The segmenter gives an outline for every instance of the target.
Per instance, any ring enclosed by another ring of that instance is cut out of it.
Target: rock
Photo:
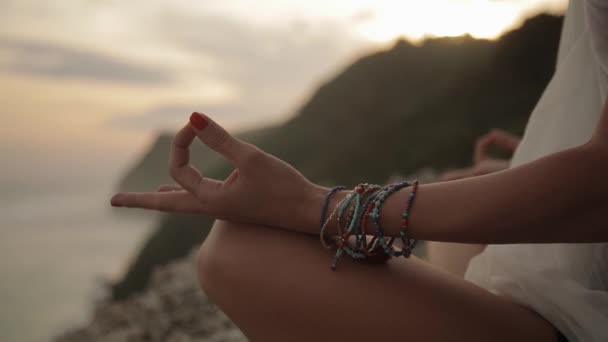
[[[133,296],[127,300],[119,302],[112,301],[109,296],[96,303],[91,321],[86,325],[65,333],[55,338],[55,342],[97,341],[114,342],[162,341],[167,342],[242,342],[247,340],[234,323],[210,301],[199,287],[196,270],[196,253],[192,252],[187,258],[162,267],[155,271],[149,286],[143,293]]]

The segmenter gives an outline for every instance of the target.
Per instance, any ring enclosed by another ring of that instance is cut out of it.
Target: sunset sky
[[[517,25],[526,17],[541,11],[562,12],[567,4],[564,0],[545,1],[519,0],[334,1],[306,0],[163,1],[159,0],[135,1],[100,0],[75,1],[57,0],[2,0],[0,6],[0,153],[6,168],[0,175],[0,181],[30,182],[31,178],[48,176],[82,170],[98,173],[102,165],[115,164],[123,168],[153,139],[158,130],[176,130],[193,110],[204,111],[233,131],[279,122],[288,118],[321,82],[336,73],[355,58],[375,49],[387,46],[400,35],[415,41],[429,35],[458,35],[469,33],[476,37],[492,38]]]

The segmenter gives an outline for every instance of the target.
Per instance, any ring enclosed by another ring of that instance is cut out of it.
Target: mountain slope
[[[362,181],[382,183],[393,173],[408,174],[422,167],[445,168],[470,163],[472,145],[476,137],[497,126],[521,134],[526,120],[553,73],[562,19],[557,17],[541,15],[527,20],[521,28],[508,33],[495,42],[466,37],[430,39],[418,47],[400,40],[390,49],[361,58],[318,89],[292,120],[281,126],[242,134],[242,138],[291,163],[313,181],[326,184],[339,183],[350,186]],[[212,222],[208,218],[174,215],[168,215],[147,243],[123,280],[115,286],[115,298],[123,298],[142,289],[155,266],[184,255],[190,248],[203,240]],[[155,185],[169,180],[165,173],[170,139],[165,136],[160,138],[139,164],[124,179],[121,189],[150,189]],[[206,175],[223,178],[231,170],[229,165],[203,148],[197,147],[193,154],[193,163],[204,167]]]

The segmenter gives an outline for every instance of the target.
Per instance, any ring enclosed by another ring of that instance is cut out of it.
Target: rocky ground
[[[154,274],[151,284],[146,291],[123,302],[113,302],[108,299],[101,300],[96,304],[91,321],[85,326],[68,332],[56,338],[54,342],[72,342],[93,341],[116,342],[160,341],[169,342],[193,342],[197,341],[214,342],[241,342],[247,340],[234,324],[214,305],[210,302],[198,286],[196,271],[196,255],[194,251],[189,257],[158,269]]]

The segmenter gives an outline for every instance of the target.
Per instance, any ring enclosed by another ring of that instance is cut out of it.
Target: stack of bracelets
[[[407,234],[410,212],[415,199],[418,187],[418,180],[412,182],[404,181],[382,187],[378,185],[363,183],[358,185],[346,195],[326,219],[326,215],[331,197],[337,192],[346,189],[341,186],[331,189],[328,193],[321,214],[321,222],[320,239],[323,246],[328,249],[337,248],[330,267],[335,271],[339,258],[345,253],[357,260],[366,260],[372,262],[383,262],[392,257],[404,256],[409,257],[417,241],[409,238]],[[393,246],[394,238],[385,238],[380,221],[381,206],[388,197],[399,190],[411,186],[412,190],[409,194],[402,216],[400,235],[403,247],[399,250]],[[333,238],[327,237],[325,233],[327,226],[334,216],[336,218],[338,235]],[[369,216],[375,228],[373,232],[367,232],[367,222]],[[369,233],[373,237],[369,242],[366,238]],[[350,236],[354,236],[354,240]]]

